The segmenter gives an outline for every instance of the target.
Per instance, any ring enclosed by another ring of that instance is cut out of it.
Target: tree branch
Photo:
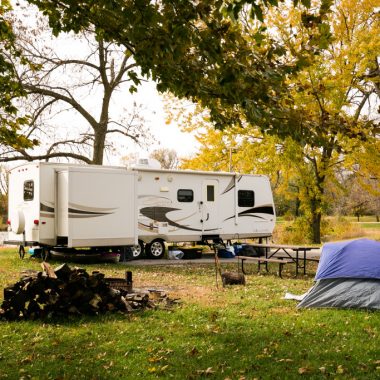
[[[37,94],[45,95],[64,102],[69,104],[83,116],[89,123],[96,130],[98,123],[91,114],[86,111],[73,97],[69,97],[49,89],[44,89],[34,85],[24,84],[25,89]]]
[[[46,103],[40,108],[38,108],[36,113],[34,114],[30,123],[30,124],[32,127],[30,131],[29,130],[25,137],[27,137],[29,138],[34,131],[35,131],[36,127],[35,123],[38,118],[43,112],[44,110],[53,104],[57,101],[59,100],[55,99],[52,99],[52,100]]]
[[[36,156],[29,155],[25,153],[25,155],[9,157],[0,157],[0,162],[10,162],[24,160],[31,162],[31,161],[44,160],[48,160],[52,158],[71,158],[82,161],[88,164],[92,164],[92,161],[88,158],[82,155],[73,153],[71,152],[56,152],[58,153],[54,153],[42,155],[34,155]]]
[[[132,135],[127,132],[124,132],[118,129],[115,129],[111,130],[107,130],[106,134],[117,133],[118,133],[122,135],[130,138],[136,142],[138,142],[140,135]]]
[[[75,144],[82,145],[90,145],[87,143],[89,140],[93,140],[93,138],[89,136],[85,136],[80,140],[79,141],[73,140],[59,141],[52,144],[48,149],[46,154],[49,155],[53,152],[52,151],[60,145],[65,145],[70,144],[77,145]]]
[[[372,91],[370,92],[364,93],[363,97],[355,113],[354,117],[354,121],[357,122],[360,116],[361,111],[363,108],[369,97],[373,92]]]
[[[109,89],[110,85],[108,78],[106,74],[106,59],[105,54],[104,43],[102,39],[100,39],[99,42],[99,46],[98,53],[100,66],[99,64],[99,70],[102,80],[103,85],[105,89]]]

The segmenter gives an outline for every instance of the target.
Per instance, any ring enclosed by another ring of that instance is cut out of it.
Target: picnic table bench
[[[247,274],[247,273],[244,268],[244,264],[246,261],[257,262],[258,266],[258,270],[259,272],[261,268],[261,264],[265,264],[266,271],[268,272],[268,263],[274,263],[279,264],[279,269],[278,273],[280,278],[282,278],[282,270],[284,265],[289,263],[293,263],[294,261],[289,259],[283,258],[270,258],[262,257],[240,256],[236,256],[238,259],[238,266],[240,262],[241,264],[241,269],[243,274]]]
[[[307,260],[305,254],[313,249],[319,249],[320,247],[304,245],[290,245],[272,244],[254,243],[248,244],[254,248],[263,248],[265,252],[265,257],[258,257],[260,261],[265,262],[265,260],[282,259],[278,256],[274,256],[279,252],[282,252],[286,255],[284,259],[288,259],[296,264],[296,277],[300,271],[298,270],[303,270],[303,274],[306,274],[306,264]],[[292,252],[295,256],[291,255]]]

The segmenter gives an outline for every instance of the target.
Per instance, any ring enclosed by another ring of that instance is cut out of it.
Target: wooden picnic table
[[[271,258],[259,257],[243,256],[237,255],[239,256],[236,256],[238,260],[238,268],[240,263],[241,265],[241,269],[243,274],[248,274],[245,270],[244,265],[246,261],[256,262],[258,265],[258,270],[260,273],[261,264],[264,264],[265,266],[266,271],[268,272],[268,263],[274,263],[279,264],[279,269],[278,273],[280,278],[282,278],[282,270],[284,265],[288,263],[294,263],[294,261],[289,259],[283,258],[278,259],[276,258]]]
[[[298,275],[299,269],[303,269],[303,274],[306,274],[306,253],[313,249],[317,249],[321,248],[317,246],[301,245],[289,245],[273,244],[251,243],[249,245],[255,248],[264,248],[265,252],[265,258],[268,259],[272,258],[279,252],[284,252],[286,256],[290,258],[296,265],[296,276]],[[290,254],[291,252],[295,253],[295,256]]]

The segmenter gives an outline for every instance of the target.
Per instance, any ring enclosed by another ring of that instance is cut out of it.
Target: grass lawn
[[[112,314],[96,317],[77,317],[66,320],[13,322],[0,321],[0,379],[156,379],[293,379],[297,378],[318,379],[380,379],[380,313],[354,310],[310,310],[296,311],[296,302],[281,299],[287,291],[297,294],[305,292],[312,284],[315,265],[310,266],[310,275],[296,279],[292,277],[294,268],[286,268],[283,280],[275,275],[276,267],[271,268],[271,274],[247,276],[247,285],[216,289],[214,267],[205,265],[178,266],[132,267],[125,265],[98,264],[94,265],[80,265],[89,271],[100,270],[108,275],[119,277],[128,269],[133,270],[135,287],[154,287],[166,290],[172,298],[179,297],[184,303],[172,311],[145,311],[132,315]],[[0,250],[0,289],[18,280],[21,269],[41,269],[38,260],[28,258],[22,261],[18,258],[15,250]]]
[[[380,229],[380,223],[378,222],[374,222],[370,223],[366,222],[361,222],[357,223],[359,224],[361,228],[372,229]]]

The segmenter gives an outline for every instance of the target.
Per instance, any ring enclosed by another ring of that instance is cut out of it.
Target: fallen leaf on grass
[[[310,369],[306,367],[302,367],[298,369],[298,373],[302,375],[302,374],[306,374],[310,372]]]
[[[107,365],[103,365],[103,368],[107,370],[111,368],[114,364],[114,362],[113,361],[109,361],[111,362]]]
[[[175,351],[171,349],[165,349],[163,350],[158,351],[158,353],[162,353],[162,352],[167,354],[171,354]]]
[[[21,364],[28,364],[32,362],[33,361],[33,357],[34,356],[30,355],[26,357],[21,360]]]
[[[105,357],[107,354],[106,352],[102,352],[104,353],[100,353],[97,355],[97,359],[101,359]]]
[[[213,367],[210,367],[205,370],[197,370],[197,373],[201,375],[211,375],[215,373],[215,371],[211,368]]]
[[[157,357],[157,356],[149,358],[148,357],[148,361],[151,363],[153,363],[161,361],[164,359],[166,359],[165,357],[161,356]]]
[[[165,365],[161,367],[160,366],[156,367],[152,367],[148,368],[148,372],[151,373],[155,373],[164,372],[169,366],[170,365]]]
[[[199,352],[197,348],[195,347],[193,347],[189,352],[188,350],[188,354],[192,356],[194,356],[198,354],[199,354]]]

